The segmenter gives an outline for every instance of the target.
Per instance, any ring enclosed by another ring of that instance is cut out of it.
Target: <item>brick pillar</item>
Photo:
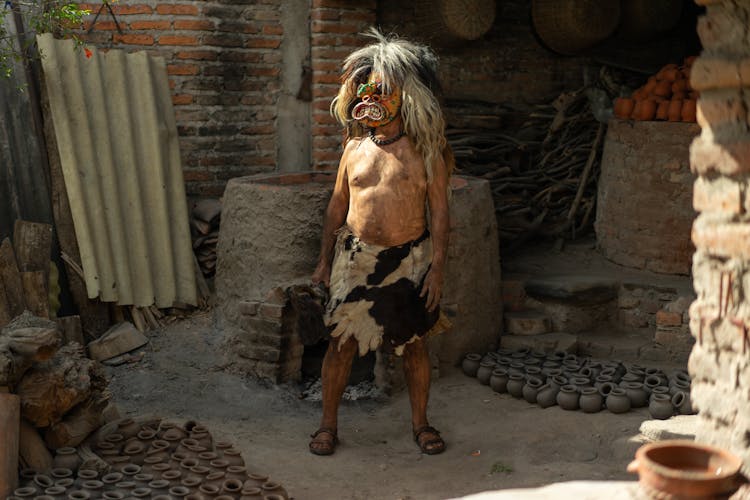
[[[342,129],[329,112],[331,102],[338,92],[340,71],[343,60],[355,49],[367,43],[367,39],[357,35],[376,23],[376,0],[363,0],[356,2],[344,0],[313,0],[311,14],[311,54],[313,75],[312,80],[312,158],[313,168],[320,170],[336,170],[341,153]]]
[[[692,238],[697,250],[693,262],[693,277],[697,300],[690,306],[690,329],[696,341],[691,353],[689,370],[693,378],[692,397],[701,419],[697,440],[729,449],[744,459],[744,473],[750,472],[750,341],[748,334],[750,323],[750,223],[746,220],[749,203],[747,189],[750,170],[750,126],[748,114],[750,95],[745,93],[750,86],[750,40],[747,36],[747,21],[750,17],[750,2],[696,0],[707,7],[706,15],[698,21],[698,31],[705,50],[692,67],[691,84],[701,92],[697,113],[702,132],[693,142],[691,148],[691,168],[698,176],[694,186],[694,208],[700,213],[693,226]]]

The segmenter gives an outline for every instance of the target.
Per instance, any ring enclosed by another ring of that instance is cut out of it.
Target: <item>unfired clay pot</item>
[[[610,392],[605,401],[606,407],[610,412],[618,414],[630,411],[631,407],[630,399],[628,397],[624,389],[620,388],[613,388]]]
[[[479,367],[482,356],[477,353],[467,353],[462,362],[462,369],[465,374],[470,377],[476,377],[476,374]]]
[[[560,388],[560,391],[557,395],[556,400],[559,406],[565,410],[573,411],[579,409],[579,394],[577,388],[569,383]]]
[[[586,387],[581,390],[581,394],[579,400],[579,407],[586,413],[595,413],[601,411],[603,402],[602,396],[597,388],[593,387]]]
[[[490,379],[490,386],[492,390],[499,393],[503,393],[507,392],[507,384],[509,379],[507,370],[504,368],[496,368],[492,373]]]

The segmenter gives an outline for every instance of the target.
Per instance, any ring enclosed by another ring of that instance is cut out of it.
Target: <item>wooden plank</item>
[[[63,340],[63,345],[72,342],[76,342],[81,345],[85,345],[83,335],[80,316],[76,315],[71,315],[73,316],[58,317],[56,321],[62,332]]]
[[[44,133],[50,172],[52,207],[57,238],[61,251],[68,255],[71,261],[80,263],[80,254],[73,223],[58,150],[53,122],[43,77],[42,80],[42,107],[45,118],[44,123]],[[107,305],[100,301],[89,299],[83,278],[71,266],[67,260],[65,266],[68,285],[76,307],[80,316],[84,335],[90,339],[95,339],[108,329],[111,324]]]
[[[51,257],[52,233],[52,227],[50,224],[26,221],[22,220],[16,220],[14,228],[13,243],[15,251],[18,268],[20,272],[35,271],[42,271],[46,274],[49,270]]]
[[[39,271],[20,272],[23,289],[23,294],[28,310],[36,316],[44,318],[49,318],[49,307],[48,292],[46,280],[47,272]]]
[[[3,285],[11,319],[21,314],[26,307],[21,279],[16,260],[14,249],[9,239],[5,238],[0,246],[0,279]]]
[[[12,318],[10,311],[10,306],[8,302],[4,285],[0,277],[0,329],[8,323],[9,323]]]

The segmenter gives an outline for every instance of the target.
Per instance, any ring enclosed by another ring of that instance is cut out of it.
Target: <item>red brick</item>
[[[311,20],[315,21],[319,20],[323,20],[332,21],[339,20],[341,16],[341,11],[337,9],[313,9],[310,16]]]
[[[112,3],[111,6],[116,16],[117,15],[122,15],[145,14],[151,14],[153,11],[151,7],[147,5],[128,5],[116,4]],[[97,8],[94,12],[98,11],[98,6]]]
[[[177,59],[190,60],[206,60],[211,61],[216,60],[218,56],[216,52],[210,51],[181,51],[176,53]]]
[[[180,30],[213,30],[215,27],[215,23],[211,21],[207,20],[176,20],[174,23],[174,28]]]
[[[172,95],[172,101],[174,105],[182,105],[191,104],[193,101],[193,96],[189,94],[180,94],[176,95]]]
[[[166,30],[170,28],[170,21],[135,21],[130,23],[130,29],[135,30],[151,30],[149,29],[158,30]]]
[[[163,35],[159,37],[158,44],[161,45],[181,45],[194,46],[199,44],[197,37],[187,36],[181,36]]]
[[[169,64],[167,67],[167,73],[170,75],[194,75],[198,74],[200,69],[199,66],[195,65]]]
[[[134,34],[113,34],[113,43],[119,43],[137,45],[153,45],[154,41],[154,37],[150,35]]]
[[[682,314],[674,312],[669,312],[664,310],[660,310],[656,312],[656,324],[659,326],[680,326],[682,323]]]
[[[311,21],[311,33],[333,33],[350,34],[359,32],[365,27],[360,23],[354,24],[350,24],[338,22],[320,21]]]
[[[188,170],[183,172],[183,177],[185,181],[209,181],[214,180],[214,176],[211,172],[204,170]]]
[[[243,128],[240,132],[245,135],[267,135],[275,133],[276,129],[273,125],[254,125]]]
[[[118,29],[116,23],[112,21],[97,21],[95,25],[93,26],[93,30],[109,31]],[[91,22],[86,22],[83,29],[88,30],[92,29]]]
[[[274,25],[268,24],[263,26],[262,31],[263,35],[283,35],[283,27],[279,25]]]
[[[280,73],[280,68],[276,67],[263,68],[255,67],[249,67],[247,73],[248,75],[253,76],[278,76]]]
[[[281,43],[281,38],[251,38],[246,41],[244,45],[247,48],[272,48],[274,49],[279,47]]]
[[[168,14],[175,15],[198,15],[199,12],[196,6],[183,4],[161,4],[156,7],[157,13],[164,15]]]

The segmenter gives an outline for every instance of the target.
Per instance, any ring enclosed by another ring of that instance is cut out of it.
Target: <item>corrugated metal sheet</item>
[[[89,297],[120,304],[171,306],[175,301],[196,304],[196,284],[187,208],[176,127],[164,60],[141,52],[127,54],[120,50],[100,51],[93,49],[90,59],[69,40],[57,40],[46,34],[38,37],[51,112]]]
[[[52,213],[47,185],[45,181],[45,171],[38,136],[35,132],[34,127],[28,89],[28,85],[34,83],[26,81],[23,65],[9,61],[14,67],[12,75],[8,78],[0,76],[0,240],[6,237],[12,237],[15,219],[52,223]],[[15,27],[12,15],[5,15],[0,21],[10,38],[6,41],[18,47],[15,37]]]

